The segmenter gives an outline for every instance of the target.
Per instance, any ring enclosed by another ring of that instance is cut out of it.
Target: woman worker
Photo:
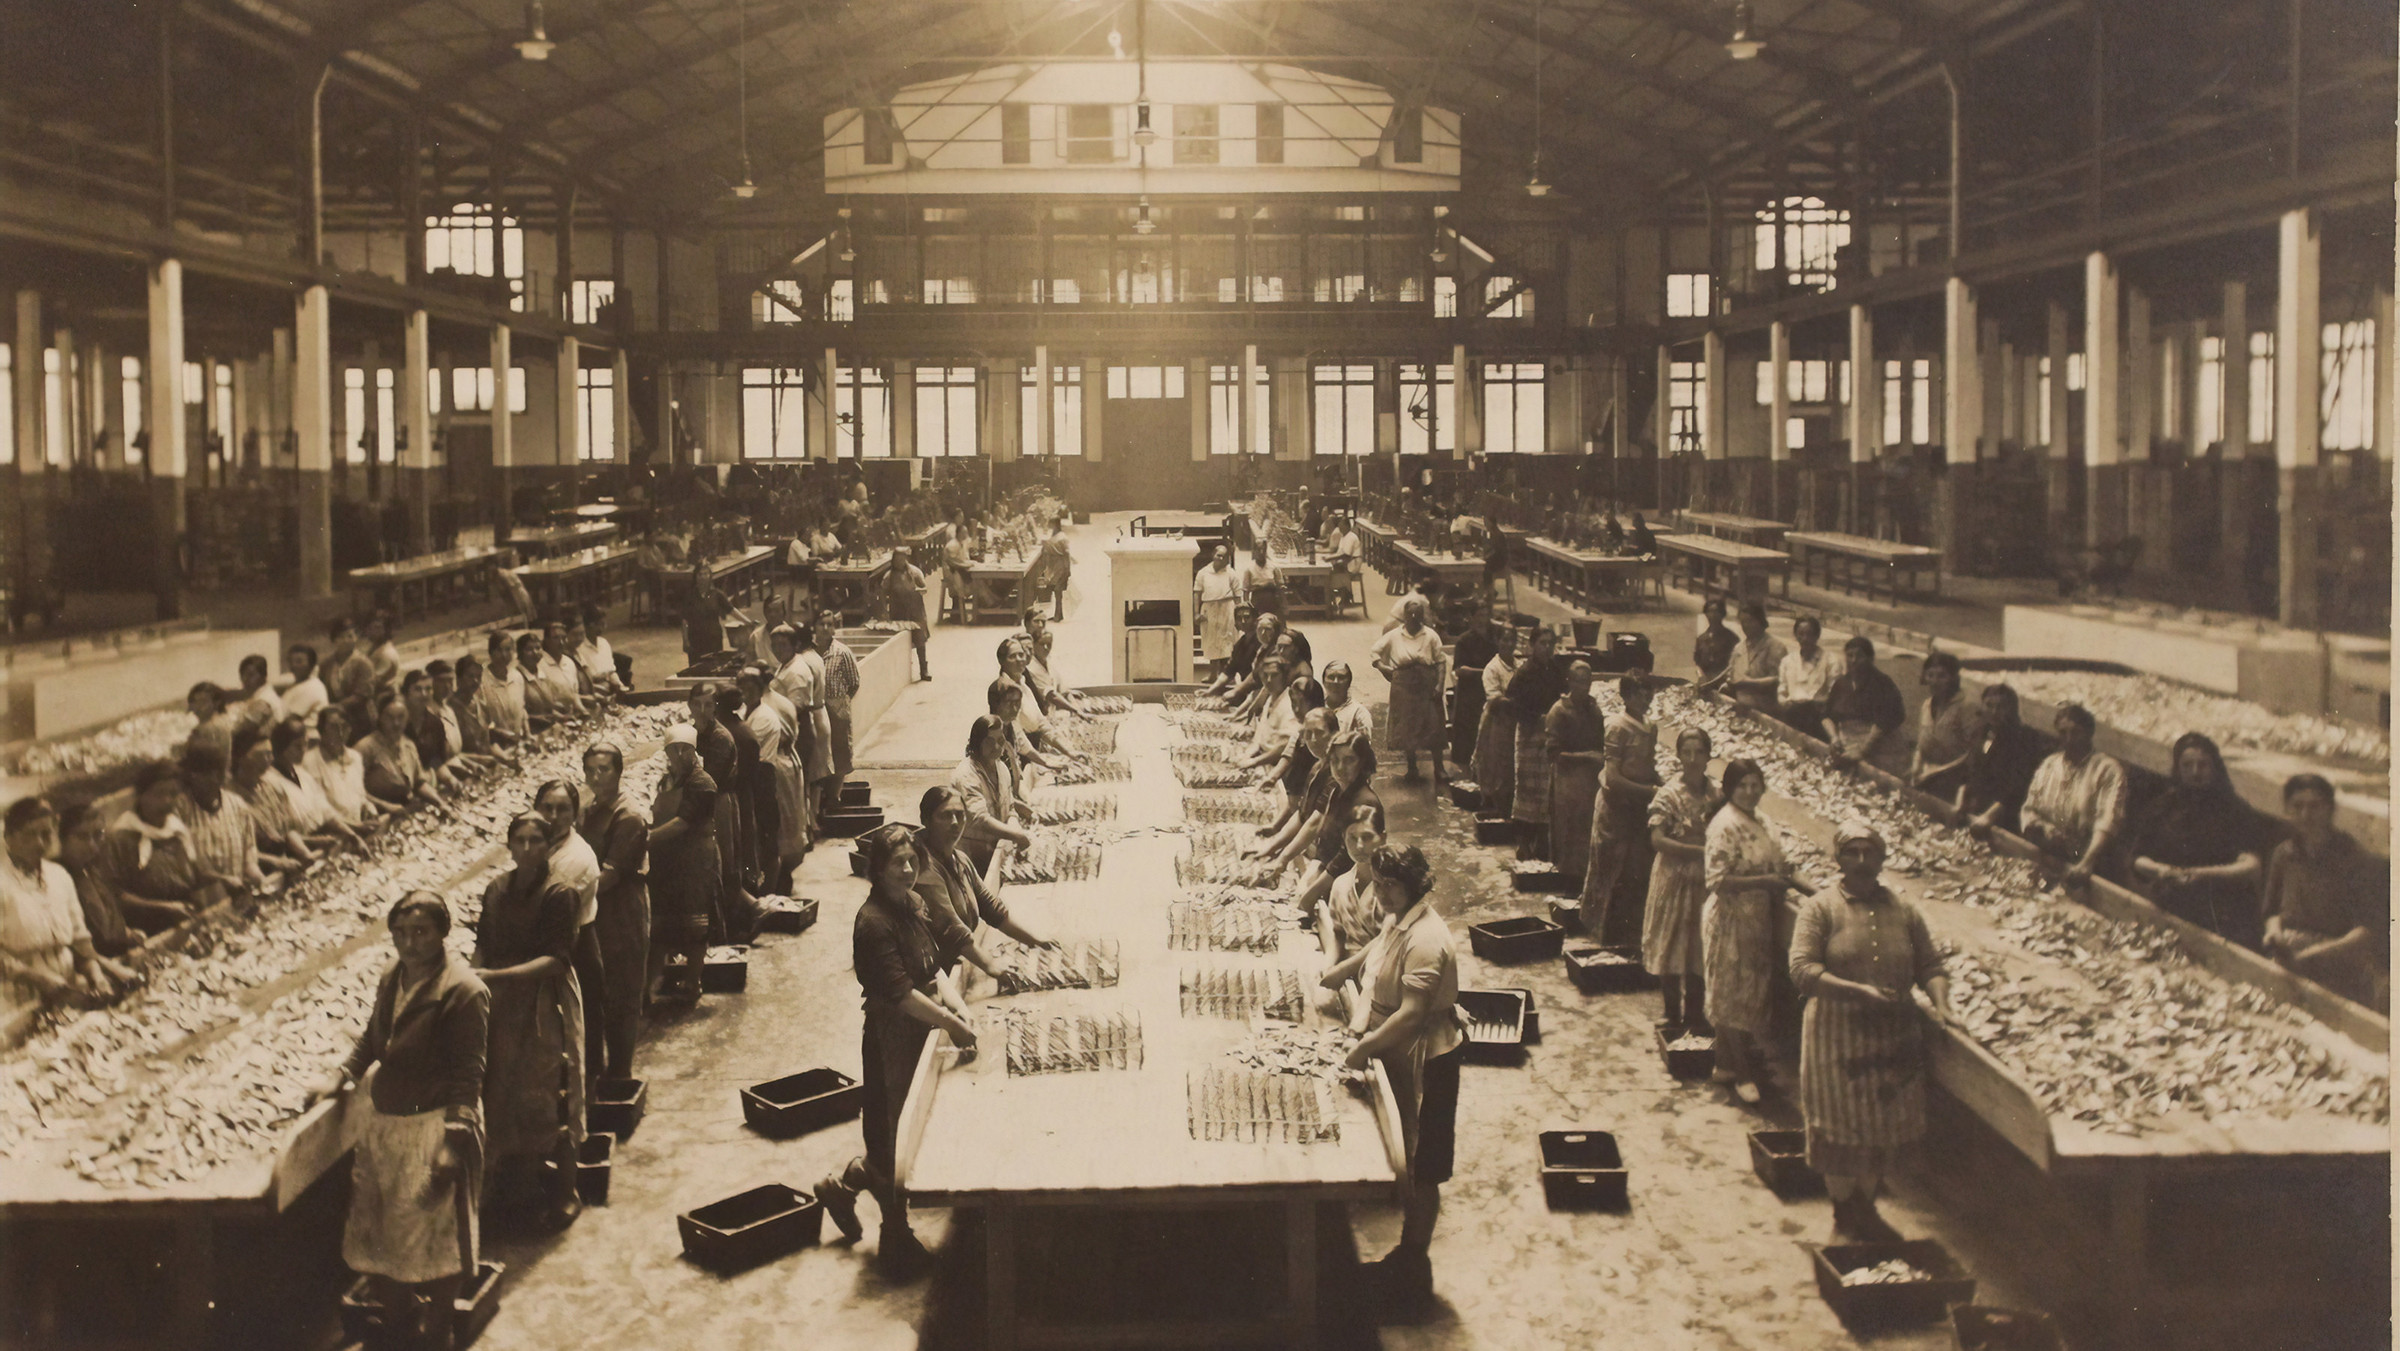
[[[1713,744],[1705,729],[1686,728],[1675,738],[1679,776],[1661,787],[1650,802],[1647,819],[1653,856],[1644,912],[1641,943],[1644,968],[1660,980],[1669,1041],[1677,1040],[1685,1031],[1714,1035],[1705,1013],[1702,920],[1707,891],[1705,879],[1706,834],[1710,820],[1721,804],[1706,774]]]
[[[2069,881],[2085,881],[2108,863],[2110,852],[2122,830],[2127,800],[2127,782],[2121,763],[2094,748],[2096,719],[2079,704],[2061,705],[2053,725],[2059,748],[2037,767],[2020,808],[2021,834],[2053,858],[2067,864],[2065,876]]]
[[[1376,890],[1373,856],[1386,845],[1385,823],[1380,805],[1366,803],[1352,808],[1349,820],[1341,824],[1344,849],[1351,863],[1350,870],[1335,880],[1329,892],[1327,906],[1339,945],[1338,951],[1345,956],[1357,954],[1382,931],[1386,916]]]
[[[2128,833],[2131,872],[2149,898],[2169,912],[2249,947],[2258,947],[2262,923],[2260,882],[2265,858],[2274,846],[2262,819],[2234,791],[2217,746],[2209,737],[2192,731],[2173,743],[2171,785],[2138,815]]]
[[[1660,782],[1656,764],[1658,729],[1649,716],[1654,690],[1640,674],[1628,674],[1618,681],[1623,710],[1608,718],[1603,736],[1603,769],[1591,821],[1590,844],[1579,905],[1586,930],[1604,944],[1637,944],[1645,930],[1645,907],[1652,864],[1648,812]]]
[[[29,796],[9,804],[0,833],[6,856],[0,863],[0,989],[14,1001],[29,1002],[58,997],[79,1001],[104,996],[135,982],[135,972],[96,952],[73,877],[50,857],[57,849],[56,815],[44,798]]]
[[[986,713],[971,724],[965,757],[954,769],[948,786],[957,791],[967,817],[960,847],[979,872],[987,868],[999,842],[1006,840],[1023,849],[1031,845],[1031,837],[1015,823],[1031,824],[1032,810],[1018,799],[1016,777],[1007,757],[1007,728],[999,717]]]
[[[1603,748],[1608,719],[1592,693],[1594,677],[1590,663],[1577,658],[1567,663],[1564,693],[1543,715],[1545,735],[1551,752],[1550,801],[1546,816],[1552,823],[1550,858],[1567,878],[1584,880],[1596,826],[1594,811],[1604,759]],[[1596,920],[1602,907],[1597,902],[1581,913],[1586,924]],[[1604,888],[1592,899],[1602,902],[1607,893]]]
[[[492,1185],[486,1201],[499,1213],[525,1212],[560,1228],[581,1212],[574,1193],[578,1150],[585,1133],[583,1005],[572,962],[582,901],[571,886],[553,877],[550,825],[537,810],[513,818],[506,837],[513,868],[494,878],[485,891],[473,961],[474,973],[491,991],[489,1039],[483,1093]]]
[[[1834,1242],[1896,1242],[1901,1238],[1875,1210],[1876,1193],[1898,1157],[1925,1134],[1926,1057],[1922,1017],[1909,993],[1923,986],[1936,1018],[1948,1022],[1948,983],[1940,956],[1917,909],[1896,897],[1878,881],[1887,846],[1873,827],[1854,819],[1837,829],[1834,854],[1842,876],[1838,885],[1807,897],[1800,903],[1789,958],[1790,978],[1804,1000],[1800,1086],[1809,1164],[1824,1176],[1835,1210]]]
[[[1374,1265],[1384,1292],[1395,1298],[1424,1299],[1433,1292],[1429,1248],[1440,1205],[1440,1187],[1452,1174],[1463,1030],[1457,1009],[1458,967],[1448,927],[1429,899],[1435,873],[1415,846],[1386,847],[1374,854],[1375,894],[1392,920],[1384,939],[1327,970],[1321,980],[1330,989],[1357,974],[1369,1004],[1369,1029],[1345,1059],[1348,1069],[1364,1070],[1371,1059],[1382,1063],[1400,1109],[1409,1166],[1401,1239],[1393,1251]]]
[[[352,1156],[350,1204],[342,1241],[343,1262],[368,1278],[399,1345],[448,1347],[452,1303],[461,1282],[475,1271],[477,1208],[485,1148],[482,1109],[492,994],[465,960],[444,948],[453,917],[440,895],[422,890],[409,893],[391,908],[386,921],[397,960],[380,977],[370,1018],[347,1060],[311,1097],[347,1095],[341,1129]]]
[[[881,1212],[881,1233],[875,1264],[889,1277],[922,1272],[929,1256],[908,1224],[905,1199],[895,1181],[897,1123],[926,1037],[937,1027],[961,1050],[972,1051],[977,1039],[961,997],[943,969],[974,945],[956,923],[933,927],[914,890],[918,864],[917,840],[906,826],[891,822],[863,837],[871,890],[853,925],[853,968],[862,992],[864,1015],[861,1039],[864,1154],[818,1184],[815,1192],[838,1227],[853,1240],[864,1236],[856,1208],[859,1191],[872,1192]]]
[[[602,1034],[608,1015],[606,995],[608,985],[596,926],[601,867],[596,851],[579,833],[583,815],[580,785],[566,779],[553,779],[538,786],[531,809],[545,820],[550,848],[550,879],[575,890],[579,902],[572,959],[584,1008],[585,1058],[588,1079],[596,1079],[606,1054]]]
[[[588,747],[582,759],[585,805],[577,826],[578,834],[597,859],[596,918],[590,929],[597,941],[604,988],[598,1011],[586,1017],[601,1024],[602,1065],[592,1078],[629,1078],[645,1000],[651,913],[643,872],[648,850],[649,825],[620,793],[624,764],[623,750],[612,742],[598,741]]]
[[[1756,814],[1768,787],[1757,762],[1741,757],[1730,762],[1722,775],[1724,804],[1707,826],[1703,878],[1709,891],[1702,922],[1705,1016],[1716,1032],[1715,1082],[1729,1084],[1742,1104],[1758,1104],[1764,1040],[1770,1029],[1771,980],[1776,960],[1774,908],[1784,892],[1796,886],[1777,840]]]
[[[1271,866],[1276,873],[1304,856],[1310,860],[1293,903],[1307,914],[1329,891],[1332,884],[1350,866],[1343,842],[1343,829],[1359,806],[1383,806],[1371,783],[1377,759],[1371,740],[1358,733],[1336,737],[1329,748],[1324,774],[1323,805],[1306,820]]]
[[[649,980],[673,953],[684,957],[671,982],[660,985],[659,996],[683,998],[697,998],[710,925],[718,903],[722,880],[715,821],[719,787],[700,765],[697,731],[688,722],[670,727],[664,737],[665,768],[650,811],[648,881],[653,914]]]
[[[1229,568],[1230,551],[1221,543],[1214,547],[1209,563],[1194,575],[1194,604],[1197,617],[1202,659],[1213,664],[1212,677],[1223,676],[1230,668],[1229,661],[1237,634],[1235,610],[1240,598],[1239,576]]]
[[[958,846],[967,826],[968,813],[960,793],[947,785],[937,785],[926,790],[920,801],[921,828],[915,833],[919,854],[915,889],[930,921],[937,923],[942,915],[950,915],[972,936],[986,923],[1025,947],[1057,948],[1057,942],[1036,937],[1015,920],[1004,903],[986,885],[981,874]]]
[[[1521,627],[1503,633],[1495,653],[1482,669],[1483,702],[1470,771],[1480,793],[1480,815],[1506,818],[1512,811],[1514,785],[1514,747],[1519,713],[1507,694],[1508,686],[1528,651],[1531,635],[1547,631]]]
[[[1505,697],[1517,712],[1511,815],[1518,824],[1517,854],[1520,861],[1549,857],[1551,751],[1544,717],[1566,690],[1565,669],[1555,654],[1556,633],[1542,628],[1533,634],[1530,651],[1508,683]]]
[[[136,773],[132,805],[108,827],[103,867],[111,883],[125,893],[150,900],[182,906],[194,914],[209,908],[228,896],[226,884],[203,875],[194,859],[189,833],[178,812],[184,801],[183,781],[175,767],[165,762],[151,762]]]
[[[760,828],[757,846],[759,868],[765,875],[768,892],[782,894],[790,884],[789,878],[807,854],[810,816],[796,743],[797,721],[785,713],[790,703],[771,694],[772,670],[755,663],[744,668],[736,677],[736,687],[747,708],[745,723],[759,747],[752,783],[745,786],[752,798],[752,814]]]
[[[1420,596],[1412,596],[1404,603],[1400,626],[1383,633],[1372,649],[1372,665],[1390,684],[1389,726],[1386,731],[1387,747],[1406,756],[1405,783],[1418,781],[1417,756],[1422,751],[1430,754],[1434,792],[1440,794],[1444,778],[1447,735],[1443,707],[1446,658],[1441,635],[1428,626],[1429,607]]]

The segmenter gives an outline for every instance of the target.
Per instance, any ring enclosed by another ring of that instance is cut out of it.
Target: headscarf
[[[1852,817],[1845,820],[1837,827],[1834,838],[1834,846],[1837,852],[1847,845],[1858,842],[1872,842],[1880,849],[1888,850],[1888,844],[1878,830],[1863,818]]]

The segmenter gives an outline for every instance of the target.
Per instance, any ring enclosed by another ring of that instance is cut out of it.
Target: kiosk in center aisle
[[[1116,539],[1105,548],[1111,564],[1110,652],[1112,681],[1117,684],[1146,683],[1193,683],[1193,581],[1196,544],[1188,538],[1154,537]]]

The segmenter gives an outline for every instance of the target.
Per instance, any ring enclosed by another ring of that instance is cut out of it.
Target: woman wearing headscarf
[[[1778,954],[1774,951],[1775,909],[1783,894],[1797,886],[1781,848],[1757,812],[1768,786],[1757,762],[1742,757],[1729,763],[1722,776],[1723,804],[1707,827],[1703,878],[1710,894],[1703,911],[1702,930],[1706,1017],[1716,1032],[1715,1082],[1730,1085],[1740,1102],[1754,1105],[1762,1099],[1759,1084],[1765,1038],[1770,1029],[1772,978]]]
[[[180,905],[197,914],[227,897],[227,885],[203,874],[194,860],[189,832],[178,811],[184,804],[183,780],[173,765],[154,761],[137,770],[132,803],[108,828],[103,867],[112,884],[126,893],[152,901]]]
[[[1803,1015],[1800,1090],[1809,1165],[1824,1176],[1835,1210],[1834,1242],[1894,1242],[1901,1238],[1875,1210],[1876,1193],[1900,1156],[1918,1144],[1925,1132],[1926,1055],[1922,1017],[1910,994],[1915,987],[1927,991],[1935,1018],[1948,1021],[1948,980],[1921,913],[1879,883],[1886,845],[1874,828],[1855,819],[1839,827],[1834,845],[1840,883],[1805,898],[1799,906],[1789,958],[1789,975],[1806,1005]]]
[[[1408,1167],[1402,1233],[1394,1250],[1374,1266],[1388,1295],[1419,1300],[1433,1293],[1429,1248],[1440,1205],[1440,1186],[1452,1176],[1463,1029],[1457,1009],[1458,966],[1449,928],[1429,899],[1436,876],[1421,851],[1412,846],[1386,847],[1374,854],[1375,893],[1391,921],[1381,940],[1324,972],[1323,983],[1330,989],[1357,975],[1369,1007],[1367,1032],[1346,1057],[1349,1070],[1364,1070],[1371,1060],[1382,1063],[1399,1108]]]
[[[1713,744],[1706,730],[1692,726],[1681,731],[1675,742],[1680,773],[1652,796],[1647,815],[1652,853],[1641,940],[1644,968],[1659,979],[1670,1042],[1687,1030],[1712,1035],[1705,1011],[1702,916],[1706,900],[1705,864],[1707,827],[1720,802],[1706,775]]]
[[[842,1233],[854,1239],[864,1237],[856,1206],[860,1190],[873,1193],[882,1215],[876,1265],[889,1277],[921,1273],[929,1256],[909,1226],[905,1198],[896,1181],[898,1120],[927,1037],[938,1027],[957,1048],[972,1051],[977,1038],[962,997],[944,970],[974,947],[972,938],[945,913],[945,923],[934,924],[914,890],[918,868],[917,841],[908,827],[892,822],[863,837],[871,892],[853,922],[853,970],[861,988],[864,1015],[861,1038],[863,1155],[818,1183],[816,1194]]]
[[[384,1313],[385,1327],[411,1345],[445,1346],[454,1295],[476,1268],[477,1208],[486,1146],[482,1113],[492,994],[465,959],[444,947],[453,920],[445,902],[432,891],[414,891],[390,908],[386,922],[397,959],[379,980],[370,1018],[345,1063],[311,1097],[346,1095],[341,1128],[352,1157],[350,1204],[342,1241],[343,1263],[368,1278]]]
[[[1658,728],[1649,716],[1654,690],[1640,674],[1628,674],[1618,681],[1622,708],[1608,718],[1604,731],[1599,791],[1590,813],[1591,826],[1579,908],[1587,931],[1604,944],[1633,945],[1641,941],[1652,860],[1648,811],[1660,784],[1656,766]]]
[[[1387,747],[1406,756],[1405,782],[1418,781],[1417,758],[1420,752],[1429,753],[1434,791],[1439,794],[1444,780],[1447,733],[1442,706],[1447,658],[1441,635],[1428,624],[1430,610],[1420,597],[1411,597],[1403,607],[1400,625],[1382,634],[1372,649],[1372,665],[1390,684],[1389,725],[1385,732]]]
[[[492,1187],[487,1199],[498,1211],[529,1210],[560,1226],[581,1210],[574,1193],[577,1153],[585,1132],[583,1004],[572,961],[582,900],[571,886],[553,877],[549,822],[531,809],[509,823],[507,842],[513,866],[488,884],[478,924],[473,973],[491,990],[489,1041],[483,1091]]]
[[[746,667],[736,676],[736,687],[747,707],[744,723],[758,746],[752,781],[744,787],[752,798],[752,815],[759,828],[756,861],[771,893],[783,893],[793,872],[807,852],[808,808],[795,743],[796,725],[775,705],[789,702],[770,698],[771,671],[761,664]]]
[[[586,802],[576,829],[597,860],[596,917],[590,928],[598,946],[604,993],[597,1012],[587,1009],[587,1020],[601,1024],[601,1068],[592,1077],[629,1078],[645,998],[651,912],[644,876],[650,827],[620,792],[625,759],[621,748],[610,741],[597,741],[587,748],[582,761]]]
[[[1594,674],[1588,662],[1578,659],[1568,662],[1565,689],[1543,716],[1545,736],[1551,750],[1550,803],[1546,817],[1553,823],[1550,858],[1567,878],[1583,878],[1592,841],[1594,809],[1602,767],[1606,716],[1592,693]],[[1598,906],[1584,913],[1587,920],[1598,917]]]
[[[710,925],[717,909],[722,880],[715,820],[719,787],[700,765],[697,731],[688,722],[670,727],[664,737],[665,768],[650,811],[648,878],[653,915],[650,962],[654,972],[662,970],[669,954],[684,958],[674,974],[673,995],[679,998],[697,998]],[[663,983],[659,991],[663,998],[670,992]]]
[[[2216,743],[2204,734],[2191,731],[2173,743],[2171,785],[2136,817],[2128,835],[2132,874],[2149,898],[2169,912],[2249,947],[2258,947],[2263,919],[2260,903],[2264,860],[2274,843],[2263,819],[2235,793]]]
[[[585,1011],[585,1063],[590,1079],[596,1080],[607,1055],[602,1033],[608,1018],[606,995],[608,986],[596,923],[602,869],[596,852],[579,831],[584,811],[580,784],[563,779],[546,780],[537,790],[531,807],[546,823],[550,849],[551,880],[574,889],[579,901],[573,961]]]
[[[1470,771],[1479,791],[1481,816],[1508,817],[1513,808],[1515,744],[1519,712],[1507,693],[1509,684],[1529,650],[1531,637],[1540,631],[1527,626],[1504,631],[1494,653],[1481,670],[1483,700]]]
[[[1520,861],[1550,857],[1549,819],[1552,750],[1548,738],[1545,715],[1566,691],[1566,670],[1555,654],[1556,633],[1542,628],[1533,634],[1530,651],[1508,682],[1506,697],[1517,713],[1511,815],[1519,825],[1517,851]]]

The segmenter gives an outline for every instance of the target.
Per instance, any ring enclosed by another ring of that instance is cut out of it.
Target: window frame
[[[1484,361],[1480,386],[1485,454],[1541,454],[1547,452],[1547,364],[1541,361]],[[1529,414],[1524,391],[1529,388],[1535,393],[1530,402],[1530,415],[1536,443],[1530,451],[1521,444]],[[1493,432],[1501,424],[1509,428],[1506,446],[1495,446]],[[1505,404],[1506,421],[1495,416],[1496,404]]]

